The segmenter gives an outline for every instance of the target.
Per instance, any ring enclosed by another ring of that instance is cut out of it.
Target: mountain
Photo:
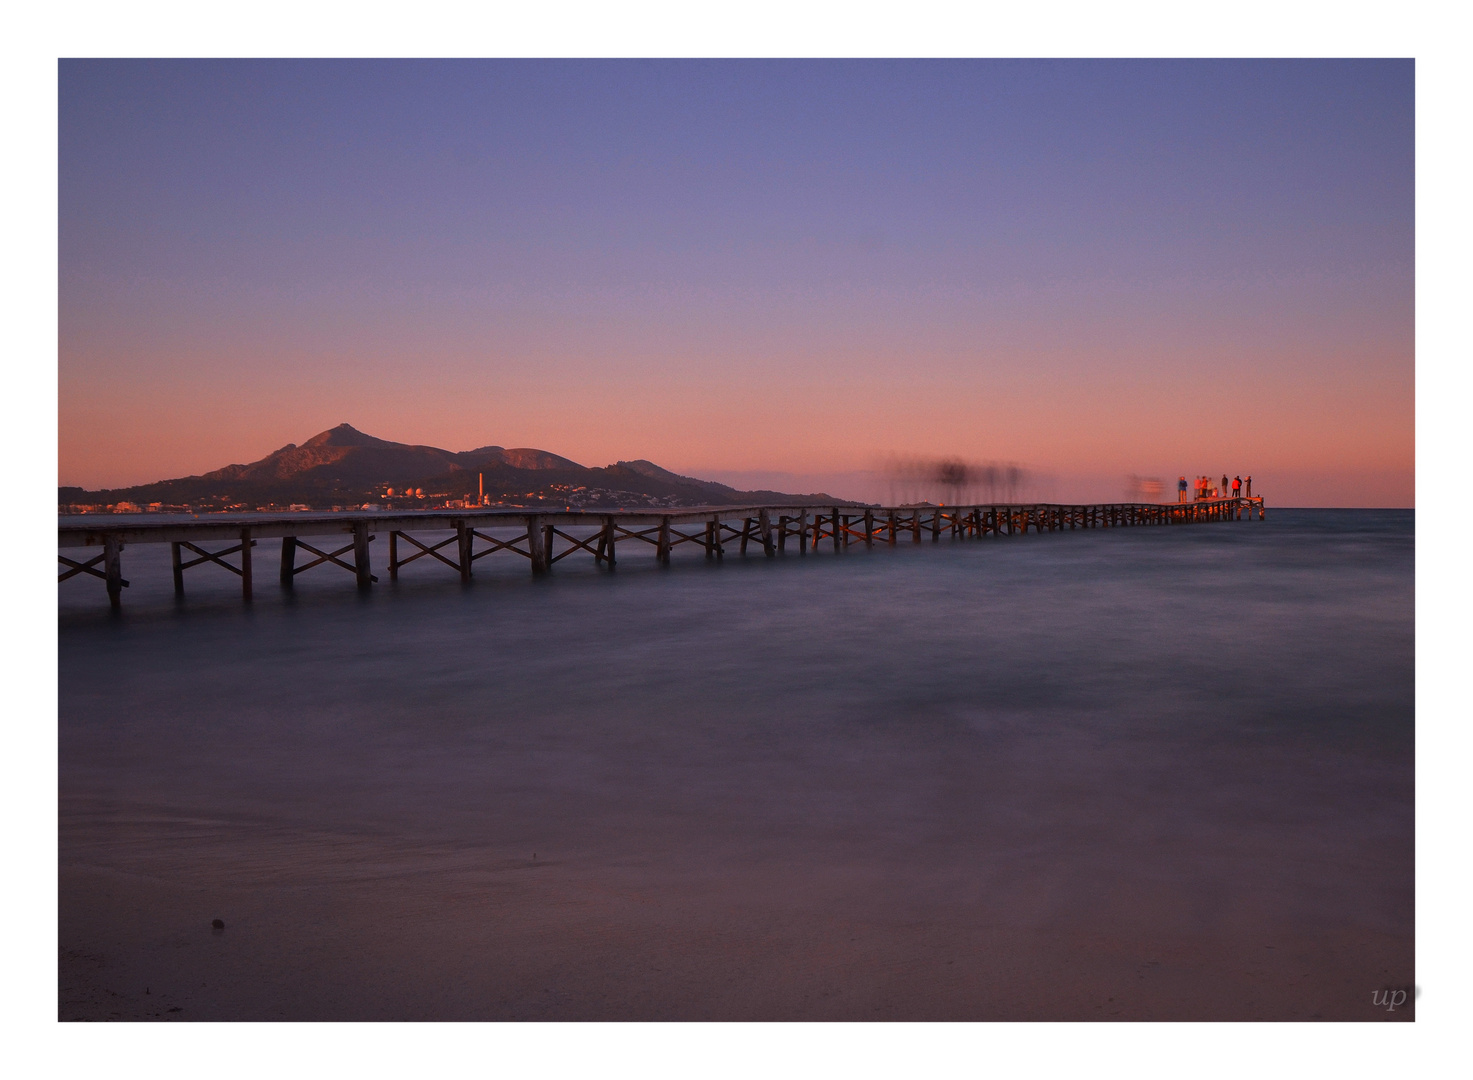
[[[394,442],[365,434],[345,423],[298,444],[289,444],[252,463],[229,465],[205,474],[124,488],[92,491],[69,487],[59,488],[59,502],[64,507],[102,509],[124,503],[161,509],[237,510],[306,505],[316,509],[372,503],[397,508],[426,507],[477,499],[481,483],[492,504],[524,506],[624,507],[726,505],[834,505],[837,501],[825,493],[800,495],[771,491],[746,491],[673,473],[645,460],[625,461],[594,469],[541,449],[488,446],[461,452]]]

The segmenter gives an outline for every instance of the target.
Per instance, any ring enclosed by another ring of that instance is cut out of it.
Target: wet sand
[[[1412,1006],[1389,1012],[1372,1004],[1371,987],[1412,985],[1406,942],[1369,932],[1226,940],[1154,932],[1145,918],[1108,925],[1109,933],[980,926],[963,906],[938,907],[924,923],[824,909],[820,897],[762,906],[746,897],[689,892],[658,897],[583,877],[572,867],[554,864],[464,868],[429,882],[419,874],[323,887],[191,887],[99,870],[63,873],[60,1019],[79,1020],[1411,1020]],[[214,914],[226,915],[226,930],[209,928]]]
[[[1373,836],[1358,844],[1327,845],[1315,831],[1264,817],[1211,830],[1196,822],[1172,830],[1155,812],[1182,792],[1143,789],[1137,799],[1063,809],[1055,820],[1007,824],[978,799],[953,801],[968,825],[909,851],[903,813],[891,834],[785,822],[732,805],[722,826],[705,819],[649,818],[639,830],[609,807],[576,819],[587,842],[531,852],[498,845],[415,843],[373,831],[312,832],[262,816],[219,817],[155,807],[77,802],[64,817],[68,843],[62,868],[60,1016],[64,1019],[257,1020],[1410,1020],[1415,1010],[1374,1007],[1374,990],[1413,984],[1413,938],[1384,931],[1385,905],[1408,902],[1411,856]],[[488,800],[488,819],[515,833],[515,804],[512,797]],[[626,841],[612,842],[592,822],[603,815]],[[1288,779],[1257,769],[1266,788]]]

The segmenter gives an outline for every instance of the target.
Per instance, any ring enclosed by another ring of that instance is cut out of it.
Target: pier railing
[[[801,555],[830,544],[836,553],[850,546],[986,537],[1095,528],[1203,523],[1265,516],[1263,497],[1199,500],[1179,503],[1019,504],[949,506],[711,507],[627,511],[522,509],[212,515],[206,518],[112,521],[101,519],[59,525],[59,548],[102,548],[100,554],[85,560],[60,554],[60,581],[84,575],[104,580],[111,605],[118,608],[127,580],[122,577],[121,555],[127,544],[170,543],[175,593],[184,594],[184,570],[208,564],[240,576],[243,599],[250,601],[253,589],[253,549],[259,540],[281,538],[279,582],[289,588],[298,575],[321,566],[335,566],[353,574],[360,589],[380,580],[372,571],[371,546],[382,534],[387,540],[387,573],[395,580],[401,568],[424,557],[439,561],[469,583],[477,560],[502,551],[528,559],[533,575],[546,573],[558,562],[581,551],[612,571],[621,544],[651,545],[657,560],[668,564],[673,548],[692,543],[709,559],[723,559],[731,542],[743,556],[752,545],[771,558],[793,545]],[[433,543],[414,535],[445,532],[453,535]]]

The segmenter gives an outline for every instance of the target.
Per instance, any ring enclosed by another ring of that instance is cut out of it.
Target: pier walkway
[[[1264,518],[1263,497],[1200,500],[1185,503],[1029,504],[945,506],[713,507],[629,511],[512,509],[210,515],[205,518],[112,521],[102,517],[59,525],[60,549],[101,548],[101,553],[86,559],[59,554],[61,582],[82,575],[104,580],[111,605],[119,608],[124,587],[121,556],[128,544],[170,543],[175,594],[184,595],[184,571],[207,564],[240,576],[243,600],[253,597],[253,549],[261,539],[281,538],[279,582],[289,588],[297,575],[321,566],[335,566],[353,575],[360,589],[380,580],[372,573],[371,546],[381,533],[387,537],[387,574],[395,580],[401,567],[422,558],[436,559],[469,583],[476,561],[500,551],[527,559],[534,576],[546,573],[559,561],[581,551],[612,571],[620,544],[633,542],[652,546],[657,560],[668,564],[674,547],[693,543],[709,559],[722,559],[732,541],[743,556],[752,544],[770,558],[794,545],[801,555],[829,543],[836,553],[855,543],[866,544],[966,539],[1081,529],[1199,523]],[[417,538],[449,531],[447,539]],[[303,537],[316,538],[322,547],[312,546]]]

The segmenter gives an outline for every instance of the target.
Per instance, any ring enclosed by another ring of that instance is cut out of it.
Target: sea
[[[580,552],[534,580],[525,559],[503,552],[477,561],[472,583],[427,557],[388,581],[382,537],[372,545],[381,582],[361,593],[348,572],[324,565],[279,588],[275,539],[257,546],[254,603],[242,604],[237,577],[210,565],[187,571],[185,598],[174,599],[167,544],[128,546],[122,612],[110,613],[101,581],[83,576],[59,585],[59,1018],[66,1020],[1404,1020],[1414,1016],[1414,512],[1268,508],[1266,520],[1078,531],[819,550],[708,559],[691,543],[660,566],[651,547],[624,542],[612,572]]]

